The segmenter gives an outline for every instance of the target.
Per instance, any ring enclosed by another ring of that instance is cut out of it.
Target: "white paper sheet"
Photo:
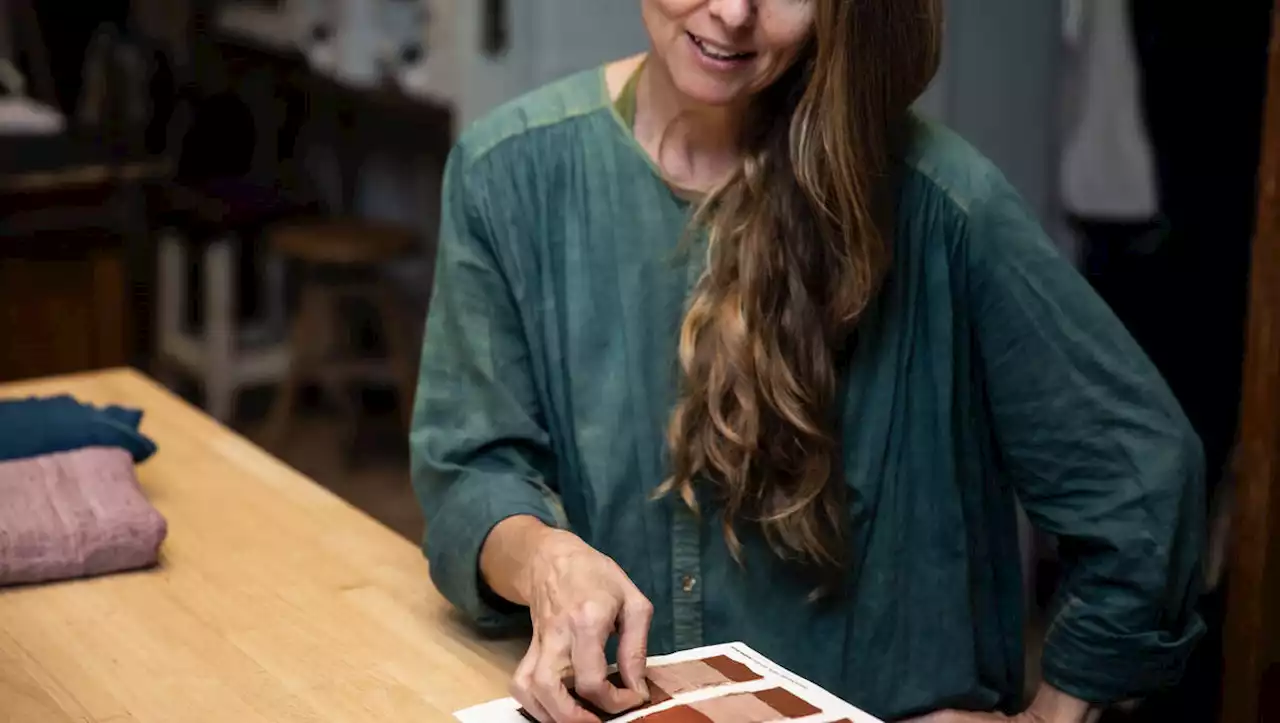
[[[821,713],[801,718],[788,719],[800,723],[831,723],[846,719],[855,723],[883,723],[877,719],[845,702],[819,687],[772,662],[742,643],[732,643],[688,650],[675,654],[650,658],[648,663],[650,667],[673,663],[704,659],[722,655],[745,665],[761,676],[759,680],[725,685],[675,695],[671,700],[614,719],[612,723],[644,722],[645,716],[677,706],[732,694],[779,688],[783,688],[820,709]],[[513,698],[505,698],[469,708],[455,713],[455,717],[462,723],[528,723],[519,713],[519,705]]]

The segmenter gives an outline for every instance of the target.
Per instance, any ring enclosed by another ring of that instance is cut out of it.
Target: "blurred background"
[[[421,538],[422,520],[408,484],[406,427],[431,285],[439,185],[444,160],[460,129],[493,107],[545,82],[646,48],[636,0],[0,0],[0,381],[127,365],[139,367],[412,540]],[[1038,213],[1055,241],[1111,304],[1163,372],[1206,443],[1215,547],[1205,608],[1212,629],[1182,690],[1142,708],[1151,719],[1212,720],[1220,705],[1223,560],[1238,433],[1250,252],[1257,220],[1272,0],[1231,0],[1212,5],[1150,0],[951,0],[943,70],[918,107],[968,138],[999,165]],[[1052,541],[1027,537],[1027,564],[1034,610],[1048,606],[1056,574]]]

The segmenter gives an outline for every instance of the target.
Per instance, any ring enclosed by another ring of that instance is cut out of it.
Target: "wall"
[[[920,106],[950,126],[993,160],[1043,219],[1057,218],[1057,174],[1061,132],[1059,91],[1062,57],[1062,10],[1060,0],[983,0],[979,2],[957,0],[949,1],[943,73]]]
[[[542,45],[538,50],[535,83],[547,82],[576,71],[640,52],[648,48],[648,38],[641,19],[640,0],[541,0],[545,11],[538,15]]]
[[[530,87],[531,70],[535,56],[529,34],[513,30],[509,35],[510,43],[505,53],[497,57],[490,57],[484,54],[481,48],[484,0],[462,0],[453,6],[455,28],[453,51],[457,60],[456,115],[456,129],[460,131],[490,109]],[[537,14],[532,6],[540,4],[529,0],[508,0],[511,28],[529,28]]]
[[[506,0],[510,17],[510,46],[505,54],[491,58],[481,52],[482,11],[484,3],[479,0],[467,0],[455,7],[456,47],[460,63],[459,126],[467,124],[502,102],[573,72],[641,51],[648,44],[639,16],[640,0]]]

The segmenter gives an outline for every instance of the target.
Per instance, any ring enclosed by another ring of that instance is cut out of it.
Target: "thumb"
[[[627,597],[620,613],[620,628],[618,654],[619,670],[623,681],[627,687],[642,694],[647,701],[649,696],[646,680],[647,642],[653,610],[651,603],[637,591]]]

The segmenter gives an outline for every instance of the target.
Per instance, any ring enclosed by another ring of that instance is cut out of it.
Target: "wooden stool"
[[[340,405],[349,442],[354,439],[360,411],[348,393],[352,382],[390,382],[397,391],[397,402],[406,431],[410,422],[416,379],[412,352],[395,293],[380,277],[380,266],[409,254],[418,244],[414,233],[406,229],[362,220],[319,220],[282,225],[268,232],[269,243],[277,254],[300,265],[301,278],[299,306],[290,331],[291,363],[269,415],[267,434],[268,444],[277,444],[285,439],[291,422],[299,388],[306,382],[316,382],[326,396]],[[376,312],[386,353],[385,360],[356,358],[339,307],[343,300],[364,301]]]
[[[261,279],[241,279],[241,257],[261,228],[299,210],[268,189],[259,189],[235,178],[199,187],[174,184],[166,188],[157,217],[163,220],[158,242],[157,354],[156,373],[169,387],[175,387],[177,375],[195,376],[203,386],[206,412],[223,423],[231,422],[240,389],[277,383],[284,377],[289,364],[289,350],[285,343],[284,266],[280,258],[269,253],[262,260]],[[189,330],[188,313],[194,301],[189,275],[194,255],[203,292],[203,323]],[[262,299],[259,319],[244,318],[238,303],[242,284],[253,281]]]

